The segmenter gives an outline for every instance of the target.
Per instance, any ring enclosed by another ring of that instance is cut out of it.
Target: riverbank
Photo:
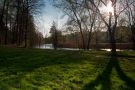
[[[15,48],[0,47],[0,90],[36,90],[34,89],[41,90],[93,90],[91,89],[102,90],[100,89],[108,90],[109,88],[112,90],[134,90],[135,88],[135,52],[127,52],[129,51],[118,52],[119,57],[115,58],[111,58],[110,56],[110,52],[102,51],[73,51],[59,50],[57,51],[51,50],[33,49]]]

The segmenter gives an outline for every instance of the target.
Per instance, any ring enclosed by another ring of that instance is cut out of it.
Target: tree
[[[50,30],[52,41],[53,46],[55,50],[57,50],[58,44],[58,30],[56,28],[56,23],[54,21],[53,23]]]
[[[1,9],[0,12],[0,44],[2,40],[2,32],[1,34],[2,30],[3,28],[4,30],[4,21],[3,21],[5,9],[6,4],[6,0],[5,0],[2,2],[1,0],[2,6],[0,9]]]
[[[96,8],[96,12],[98,13],[102,20],[105,24],[107,28],[107,30],[109,34],[110,41],[111,47],[112,51],[111,49],[112,53],[116,53],[116,41],[115,36],[116,28],[118,23],[118,19],[123,11],[128,7],[121,7],[123,8],[119,10],[118,7],[118,2],[120,6],[121,5],[120,1],[122,0],[84,0],[88,2],[86,3],[89,3],[89,7],[86,8],[91,9],[91,6],[94,6]],[[109,18],[107,19],[105,18],[100,9],[101,8],[99,7],[103,5],[107,7],[108,3],[110,3],[110,7],[112,7],[113,11],[109,11],[108,14],[108,16],[105,16]],[[131,1],[130,6],[132,3]]]
[[[13,44],[17,46],[20,46],[29,47],[29,45],[31,46],[29,42],[31,42],[30,35],[35,36],[35,38],[38,38],[38,35],[41,39],[42,38],[42,34],[41,36],[37,30],[36,31],[36,26],[34,24],[34,15],[36,15],[38,11],[39,14],[39,7],[40,9],[42,5],[43,7],[43,0],[1,0],[0,3],[0,43],[5,45],[9,43],[9,44]]]
[[[133,44],[133,50],[135,50],[135,1],[133,0],[125,0],[124,3],[122,3],[125,8],[126,5],[127,9],[126,7],[126,12],[125,13],[128,19],[128,21],[127,19],[128,25],[132,33],[132,36],[131,36]],[[132,3],[132,4],[131,5],[131,3]]]
[[[89,50],[91,40],[92,36],[93,26],[94,26],[97,14],[93,11],[92,10],[87,8],[88,6],[86,1],[80,0],[57,0],[59,1],[55,1],[55,6],[63,10],[65,14],[69,16],[70,20],[69,18],[70,21],[67,21],[71,23],[69,24],[77,27],[75,28],[78,28],[80,32],[81,40],[82,44],[82,48],[85,49]],[[94,9],[96,8],[94,7],[90,7]],[[84,6],[86,7],[83,7]]]

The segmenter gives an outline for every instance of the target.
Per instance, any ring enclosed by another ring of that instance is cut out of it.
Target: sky
[[[52,5],[51,0],[45,0],[45,6],[41,8],[41,14],[37,15],[35,18],[36,25],[38,30],[42,33],[44,37],[49,36],[50,34],[49,32],[53,22],[54,20],[57,24],[57,28],[58,30],[62,30],[62,29],[64,26],[68,18],[68,16],[64,15],[62,11],[61,10],[57,8]],[[111,3],[107,3],[109,4],[106,6],[101,7],[100,10],[101,12],[105,12],[103,11],[108,12],[113,11],[112,6],[111,8]]]
[[[36,21],[35,19],[36,25],[37,27],[40,32],[42,32],[43,36],[46,37],[44,36],[49,36],[50,35],[49,32],[53,22],[54,20],[57,24],[57,28],[59,29],[63,28],[61,27],[65,25],[63,24],[65,24],[68,17],[67,16],[61,17],[64,15],[61,10],[60,10],[52,5],[51,1],[50,0],[46,0],[45,2],[45,6],[41,9],[42,11],[40,15],[36,16]]]

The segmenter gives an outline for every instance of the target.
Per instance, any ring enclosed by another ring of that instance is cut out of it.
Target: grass
[[[111,58],[108,52],[102,51],[67,51],[61,50],[57,51],[51,50],[29,49],[9,48],[1,47],[0,50],[0,90],[135,90],[135,52],[128,52],[126,51],[122,52],[118,52],[118,55],[119,54],[117,58]]]

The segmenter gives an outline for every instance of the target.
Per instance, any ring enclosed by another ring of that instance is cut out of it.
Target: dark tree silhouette
[[[32,45],[32,41],[33,41],[33,45],[38,44],[38,40],[40,39],[37,39],[36,38],[43,38],[42,34],[38,34],[40,33],[36,30],[34,19],[34,15],[36,15],[36,14],[43,5],[43,0],[1,0],[0,3],[0,44],[6,44],[4,45],[11,44],[18,46],[28,47]],[[37,43],[31,39],[31,38],[35,38],[35,41],[36,39],[37,41]],[[31,37],[34,36],[36,37]]]
[[[57,50],[58,44],[58,31],[56,27],[56,23],[54,21],[53,23],[50,30],[52,41],[53,46],[55,50]]]

